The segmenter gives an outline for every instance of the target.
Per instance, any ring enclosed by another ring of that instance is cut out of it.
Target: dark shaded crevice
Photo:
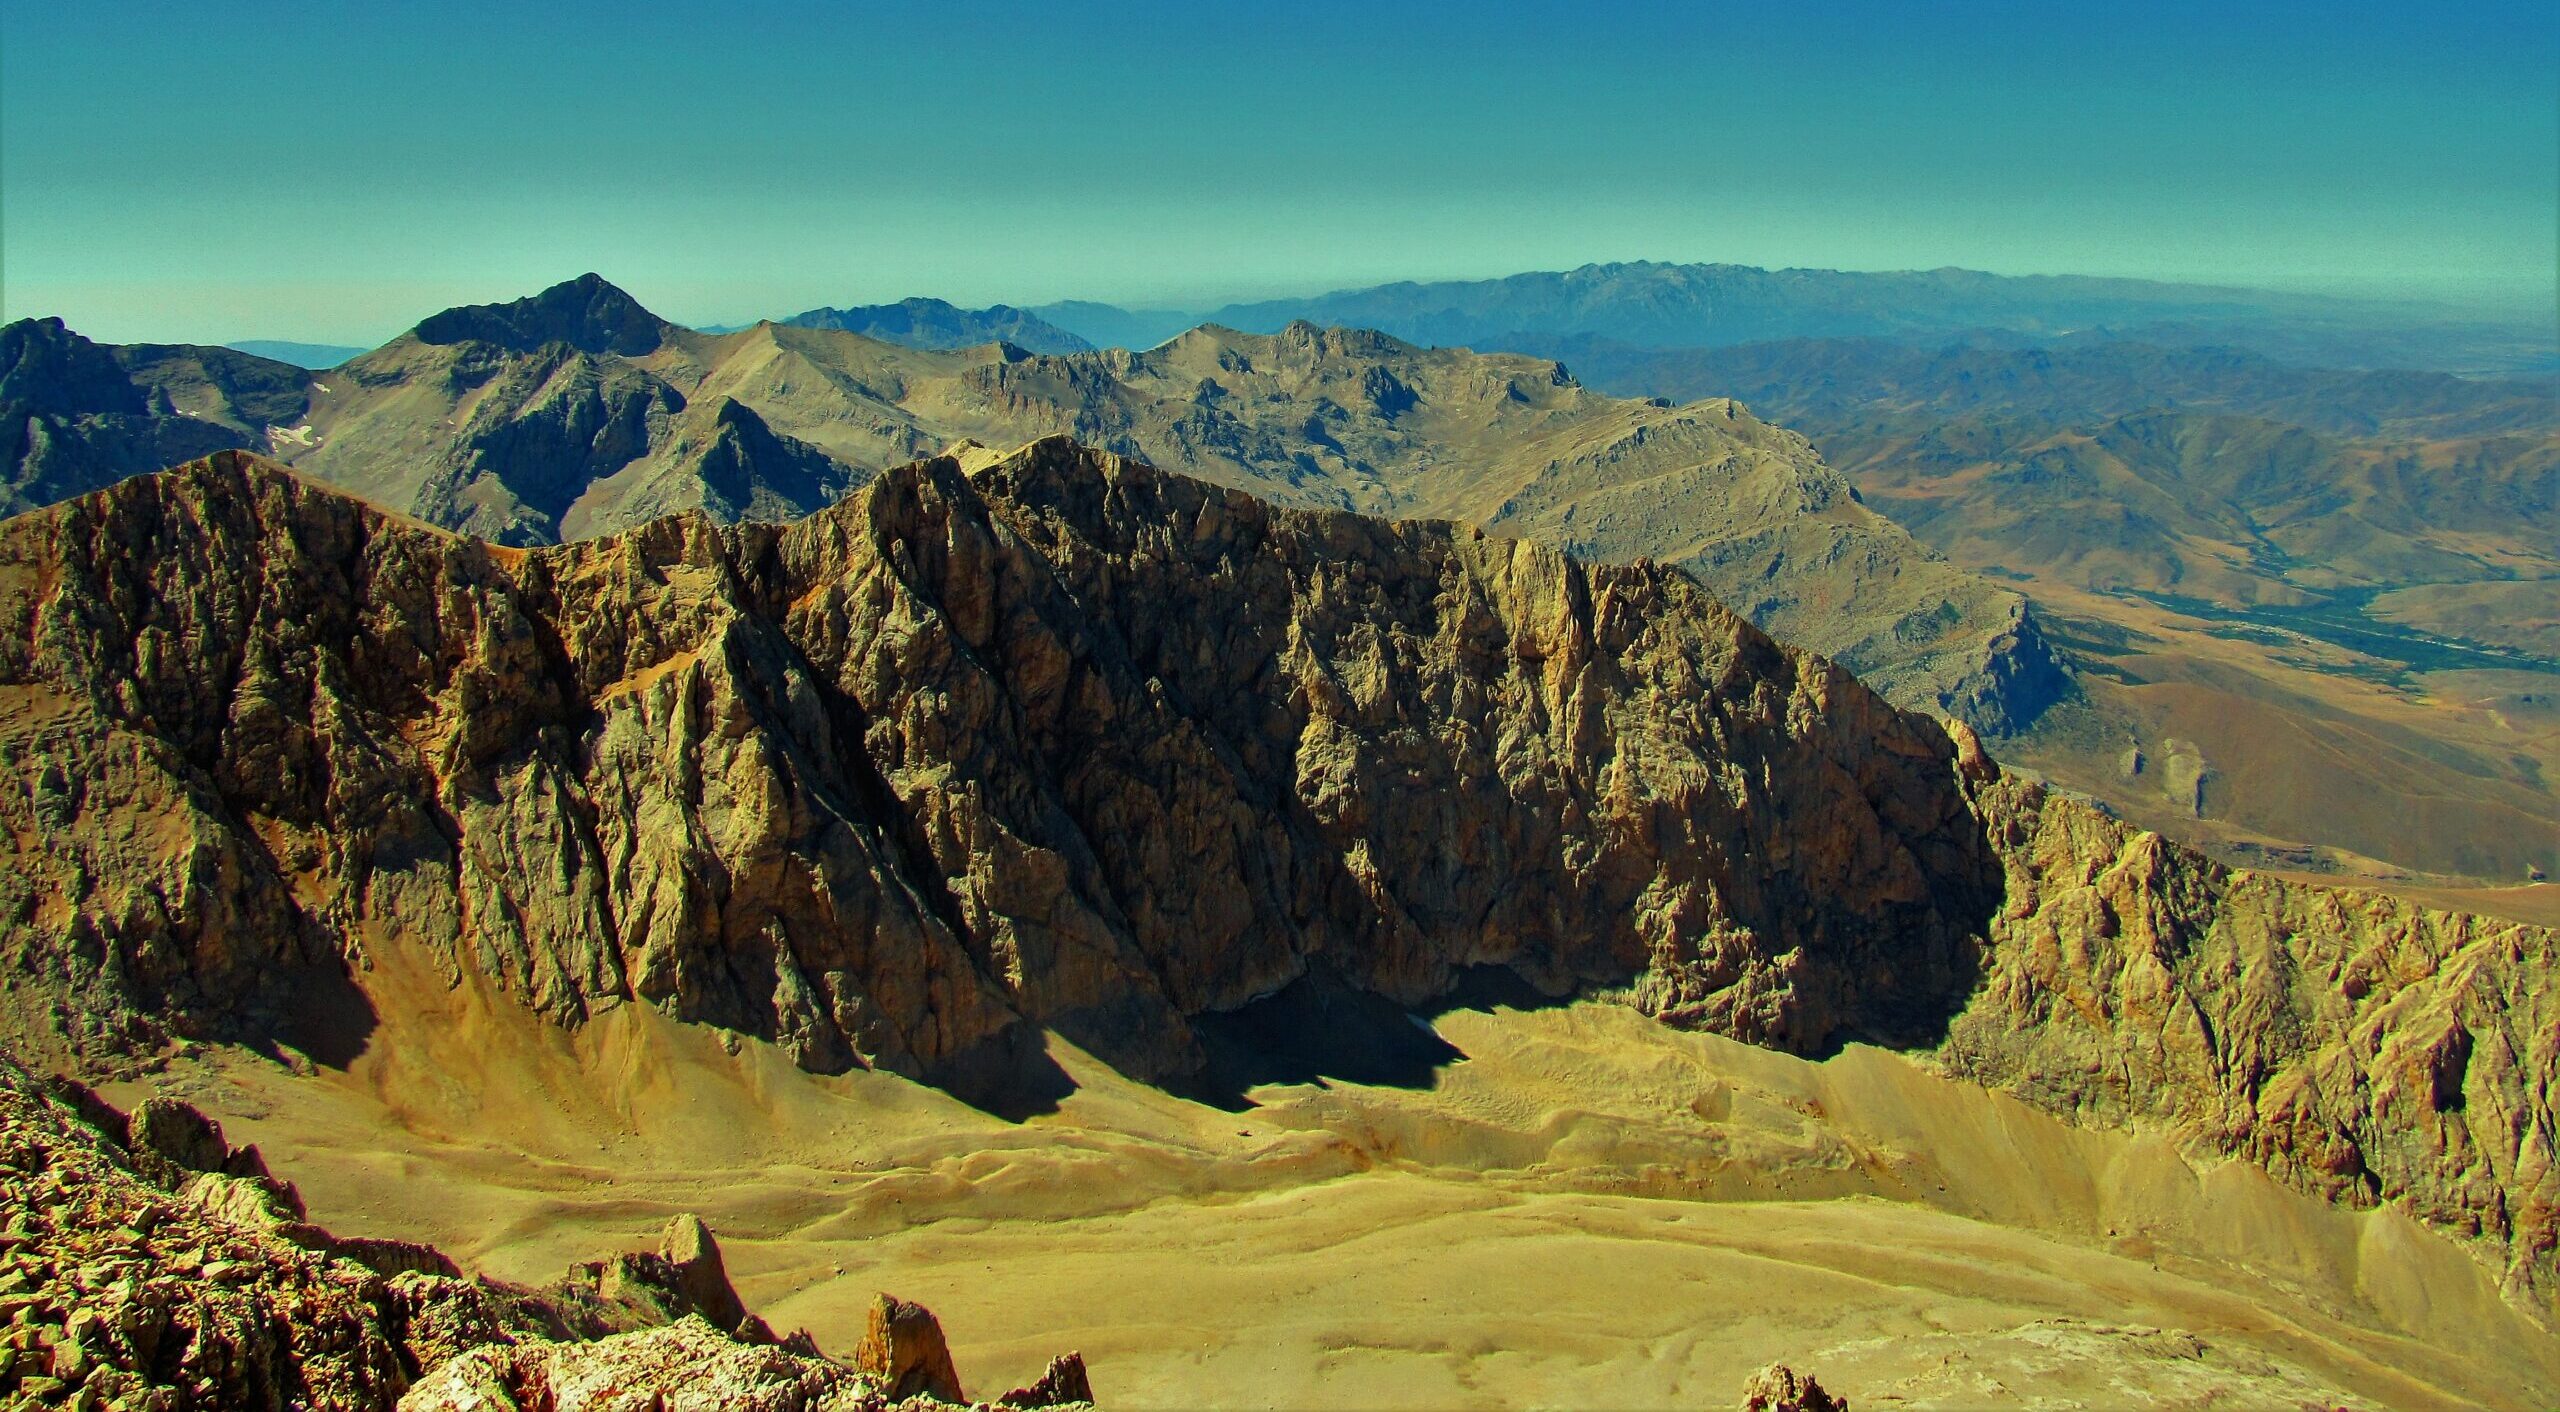
[[[1435,1088],[1442,1069],[1469,1057],[1432,1028],[1430,1021],[1457,1010],[1545,1009],[1571,1003],[1579,994],[1548,995],[1507,965],[1478,964],[1461,968],[1445,994],[1414,1011],[1353,983],[1320,958],[1304,975],[1280,990],[1235,1009],[1192,1018],[1208,1060],[1200,1073],[1162,1085],[1170,1092],[1233,1113],[1257,1107],[1248,1092],[1258,1086],[1345,1083],[1412,1090]]]

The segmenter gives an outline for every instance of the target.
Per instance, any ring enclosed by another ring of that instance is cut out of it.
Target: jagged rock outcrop
[[[0,1365],[0,1396],[8,1405],[351,1412],[393,1408],[823,1408],[870,1412],[903,1402],[861,1369],[823,1359],[808,1338],[746,1340],[706,1323],[703,1314],[738,1308],[708,1233],[688,1217],[675,1222],[658,1260],[673,1254],[686,1301],[659,1316],[585,1301],[574,1279],[543,1292],[460,1276],[442,1253],[416,1246],[403,1267],[387,1271],[369,1258],[398,1243],[347,1239],[228,1203],[220,1169],[245,1161],[199,1113],[163,1098],[124,1116],[76,1084],[44,1081],[0,1055]],[[1006,1406],[1061,1406],[1090,1399],[1079,1360],[1069,1354],[1039,1383]],[[131,1133],[185,1134],[174,1156]]]
[[[454,1353],[464,1342],[538,1336],[539,1305],[501,1287],[414,1273],[392,1279],[310,1242],[287,1239],[271,1218],[247,1220],[204,1194],[205,1173],[179,1185],[183,1170],[148,1148],[129,1148],[92,1119],[114,1113],[76,1087],[55,1094],[15,1063],[0,1058],[0,1201],[9,1211],[0,1239],[0,1302],[11,1322],[0,1334],[0,1393],[25,1406],[67,1402],[159,1408],[388,1408],[421,1369]]]
[[[775,1041],[813,1070],[876,1064],[997,1104],[1042,1081],[1037,1031],[1051,1028],[1132,1074],[1180,1086],[1206,1068],[1202,1024],[1300,984],[1424,1006],[1490,971],[1547,996],[1605,990],[1667,1021],[1806,1053],[1858,1038],[1918,1049],[2051,1108],[2105,1122],[2148,1121],[2346,1201],[2405,1200],[2429,1219],[2504,1242],[2520,1293],[2551,1273],[2553,1209],[2551,934],[2236,875],[2000,772],[1968,732],[1895,710],[1837,667],[1773,643],[1674,569],[1596,565],[1456,526],[1291,510],[1054,439],[1012,455],[914,463],[796,525],[724,527],[682,517],[609,539],[520,554],[408,524],[249,458],[226,456],[9,523],[0,545],[0,945],[12,1032],[71,1061],[106,1062],[183,1035],[286,1041],[329,1059],[363,1042],[369,958],[392,946],[567,1024],[629,1002]]]
[[[2560,1117],[2553,1080],[2560,1075],[2560,949],[2551,929],[2429,909],[2387,895],[2306,887],[2224,866],[1986,766],[1970,788],[2003,860],[2007,897],[1992,928],[1982,989],[1955,1023],[1939,1057],[1950,1069],[2092,1122],[2158,1122],[2201,1149],[2249,1159],[2297,1186],[2358,1205],[2400,1200],[2419,1219],[2504,1246],[2511,1292],[2547,1300],[2560,1248]]]
[[[1552,551],[1452,528],[1280,510],[1057,441],[965,477],[948,461],[911,466],[799,525],[724,531],[694,519],[524,558],[400,523],[255,462],[225,458],[19,521],[0,541],[0,681],[32,703],[6,735],[20,864],[0,887],[1,944],[28,976],[13,1018],[87,1053],[173,1034],[290,1033],[315,1050],[353,1042],[314,1023],[354,1011],[343,968],[392,935],[458,977],[468,967],[564,1022],[632,998],[783,1043],[814,1069],[869,1062],[962,1085],[1048,1024],[1143,1076],[1178,1080],[1202,1064],[1188,1016],[1240,1006],[1321,968],[1409,1005],[1432,999],[1470,965],[1508,966],[1551,994],[1643,976],[1649,1009],[1756,1040],[1814,1049],[1850,1034],[1925,1041],[1971,983],[1971,936],[1995,902],[1993,861],[1944,777],[1944,733],[1892,711],[1838,669],[1777,647],[1671,570],[1579,566]]]
[[[869,1311],[866,1330],[851,1361],[895,1397],[927,1395],[944,1402],[966,1401],[940,1324],[927,1308],[883,1293],[877,1297]]]
[[[875,1380],[855,1370],[781,1349],[738,1344],[701,1319],[686,1319],[670,1326],[585,1342],[496,1345],[476,1348],[437,1367],[399,1399],[399,1412],[538,1412],[574,1408],[586,1412],[882,1412],[906,1400],[882,1395]],[[943,1405],[918,1400],[917,1407]]]
[[[1752,1376],[1745,1386],[1742,1404],[1743,1412],[1849,1412],[1849,1401],[1829,1394],[1815,1377],[1798,1373],[1784,1364],[1772,1364]]]
[[[1024,1387],[1015,1389],[998,1399],[997,1406],[1022,1409],[1070,1406],[1094,1401],[1084,1361],[1080,1354],[1071,1352],[1055,1358],[1037,1379]]]

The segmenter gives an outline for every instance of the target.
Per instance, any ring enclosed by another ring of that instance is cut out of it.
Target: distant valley
[[[2301,368],[2233,348],[2176,348],[2083,337],[2022,349],[1977,339],[1928,348],[1881,339],[1798,340],[1715,349],[1643,349],[1596,338],[1546,343],[1597,385],[1630,395],[1735,397],[1808,436],[1870,503],[1954,561],[2027,591],[2080,671],[2083,699],[2012,751],[2165,827],[2197,829],[2262,861],[2321,862],[2250,840],[2316,840],[2416,868],[2512,879],[2560,862],[2560,432],[2560,380]]]

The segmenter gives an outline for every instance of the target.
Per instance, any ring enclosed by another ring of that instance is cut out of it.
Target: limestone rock
[[[690,1412],[882,1412],[899,1399],[884,1397],[871,1379],[852,1369],[778,1349],[738,1344],[696,1317],[673,1325],[579,1343],[527,1343],[476,1348],[435,1368],[398,1400],[399,1412]]]
[[[997,1400],[1000,1407],[1029,1409],[1091,1404],[1094,1400],[1085,1365],[1079,1353],[1070,1352],[1053,1360],[1038,1379],[1026,1386],[1009,1392]]]
[[[125,1144],[122,1121],[98,1126],[79,1105],[0,1054],[0,1309],[0,1404],[43,1405],[82,1389],[77,1406],[158,1408],[163,1412],[306,1408],[369,1412],[392,1408],[739,1408],[876,1412],[898,1400],[860,1370],[822,1358],[804,1334],[784,1345],[744,1343],[686,1310],[676,1322],[616,1330],[598,1341],[581,1330],[595,1315],[568,1290],[536,1291],[456,1275],[452,1260],[427,1247],[339,1238],[256,1211],[234,1213],[196,1189],[250,1192],[271,1179],[193,1172],[184,1194],[159,1184],[151,1173],[175,1170],[158,1153]],[[668,1243],[697,1281],[718,1273],[716,1246],[697,1222],[679,1222]],[[1081,1386],[1081,1363],[1069,1357],[1035,1388],[1063,1396]],[[957,1388],[944,1353],[933,1386]],[[916,1310],[899,1325],[933,1328],[932,1316]],[[654,1254],[640,1257],[674,1277],[679,1265]]]
[[[1743,1412],[1849,1412],[1850,1402],[1827,1393],[1813,1376],[1799,1374],[1785,1364],[1772,1364],[1755,1374],[1746,1384],[1742,1404]]]
[[[697,1313],[721,1330],[736,1331],[748,1315],[728,1278],[720,1249],[711,1232],[698,1217],[687,1212],[672,1219],[659,1245],[658,1256],[674,1268],[679,1286]]]
[[[921,1395],[949,1403],[965,1401],[939,1321],[925,1308],[883,1293],[877,1297],[869,1313],[866,1330],[853,1356],[852,1365],[869,1375],[895,1400]],[[1081,1376],[1081,1359],[1075,1363],[1076,1375]]]
[[[2560,941],[2550,929],[2429,909],[2382,894],[2308,887],[2226,867],[2025,781],[1997,776],[1969,786],[2003,856],[2008,898],[1993,924],[1984,985],[1954,1025],[1938,1057],[1949,1068],[2085,1121],[2162,1123],[2193,1148],[2249,1159],[2295,1185],[2356,1206],[2403,1200],[2420,1220],[2503,1247],[2510,1291],[2548,1300],[2560,1238],[2560,1163],[2554,1163],[2560,1047]]]
[[[190,1105],[157,1095],[138,1104],[127,1119],[128,1141],[189,1172],[222,1173],[231,1153],[218,1125]]]

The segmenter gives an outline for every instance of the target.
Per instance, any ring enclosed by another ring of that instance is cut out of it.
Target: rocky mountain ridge
[[[772,1040],[809,1068],[887,1067],[1005,1106],[1057,1082],[1036,1041],[1051,1029],[1129,1073],[1181,1088],[1204,1073],[1203,1024],[1302,986],[1414,1007],[1499,976],[1517,994],[1610,993],[1667,1022],[1808,1053],[1856,1039],[1910,1049],[2081,1121],[2152,1124],[2343,1202],[2395,1201],[2495,1253],[2517,1298],[2546,1311],[2560,1218],[2550,1096],[2560,1054],[2550,932],[2235,873],[1999,770],[1967,732],[1894,710],[1836,667],[1773,643],[1673,570],[1591,564],[1456,526],[1284,509],[1055,438],[1020,451],[896,467],[833,508],[786,527],[671,519],[619,537],[524,553],[439,534],[235,454],[116,488],[0,527],[0,817],[11,852],[0,908],[14,1041],[67,1062],[105,1064],[184,1035],[293,1043],[325,1060],[363,1044],[368,957],[396,947],[564,1023],[625,1003]]]
[[[430,522],[521,546],[604,534],[694,508],[720,519],[792,519],[830,503],[866,476],[969,439],[1000,446],[1058,432],[1286,504],[1456,518],[1607,559],[1649,557],[1683,565],[1763,627],[1836,657],[1905,703],[1952,711],[1996,732],[2017,729],[2071,689],[2021,596],[1951,567],[1864,505],[1805,442],[1724,401],[1678,407],[1595,395],[1549,360],[1425,350],[1373,334],[1296,325],[1269,337],[1204,327],[1150,351],[1041,356],[1002,343],[952,353],[896,347],[840,331],[767,325],[719,337],[674,328],[591,276],[517,303],[453,310],[321,377],[294,370],[271,423],[228,422],[189,455],[228,445],[268,452],[313,475]],[[47,480],[57,496],[159,465],[131,455],[88,476]]]
[[[1857,271],[1629,260],[1477,280],[1409,281],[1224,307],[1206,321],[1267,333],[1293,320],[1374,328],[1425,344],[1525,350],[1555,339],[1600,339],[1643,348],[1691,349],[1788,339],[1882,338],[1934,344],[1952,335],[2012,335],[2036,341],[2090,333],[2177,345],[2233,345],[2300,362],[2347,367],[2426,367],[2460,371],[2553,371],[2549,328],[2530,318],[2493,319],[2445,308],[2239,288],[2069,275],[2006,276],[1965,269]]]
[[[67,329],[58,319],[21,320],[0,330],[0,469],[0,513],[16,513],[222,449],[266,447],[269,426],[299,423],[308,404],[307,372],[233,350],[164,345],[100,346]]]
[[[839,330],[890,343],[925,349],[958,349],[1003,341],[1033,353],[1062,354],[1093,351],[1094,344],[1041,318],[1036,312],[1000,304],[981,309],[962,309],[940,299],[910,298],[893,304],[813,309],[776,322],[796,327]]]

